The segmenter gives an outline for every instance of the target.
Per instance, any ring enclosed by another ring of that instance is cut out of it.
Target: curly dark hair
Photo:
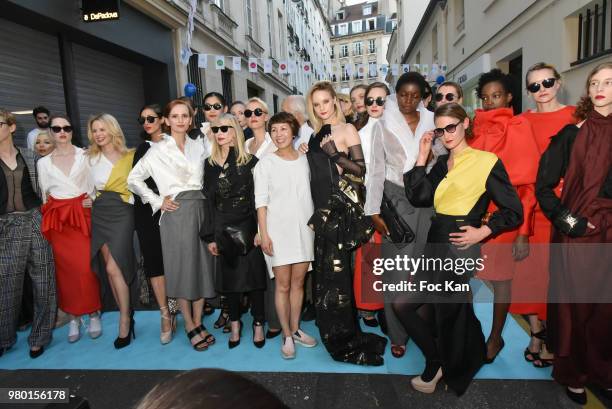
[[[495,68],[488,72],[481,75],[478,81],[476,92],[477,97],[481,99],[482,95],[483,88],[488,84],[494,82],[500,83],[503,87],[506,93],[515,95],[514,88],[514,82],[511,76],[502,72],[500,69]]]

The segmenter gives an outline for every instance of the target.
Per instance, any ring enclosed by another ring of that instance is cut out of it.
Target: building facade
[[[340,8],[336,10],[330,23],[332,28],[331,49],[331,59],[334,70],[331,78],[336,88],[340,91],[347,93],[354,85],[385,80],[385,74],[381,68],[388,63],[386,57],[389,40],[396,23],[396,7],[394,1],[367,1],[362,3],[347,6],[342,3]]]
[[[561,101],[568,104],[575,104],[584,92],[585,80],[590,70],[598,64],[612,57],[612,5],[606,0],[431,0],[415,33],[403,54],[402,64],[445,63],[448,67],[447,78],[461,84],[464,89],[466,107],[472,111],[480,105],[474,92],[480,75],[496,67],[512,75],[521,90],[514,95],[515,111],[519,112],[534,106],[525,89],[524,75],[530,66],[541,61],[554,65],[562,75]],[[399,36],[405,35],[400,31]]]

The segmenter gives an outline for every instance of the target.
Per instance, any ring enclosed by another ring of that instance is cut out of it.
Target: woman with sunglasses
[[[436,109],[445,104],[452,103],[463,104],[463,91],[460,85],[451,81],[447,81],[440,84],[434,97]]]
[[[109,310],[117,306],[119,310],[119,333],[114,343],[116,349],[127,347],[135,336],[134,327],[134,299],[137,286],[133,244],[134,222],[133,196],[127,185],[127,177],[132,167],[134,151],[127,149],[123,133],[116,119],[110,114],[100,114],[90,118],[88,122],[88,137],[90,145],[88,152],[92,180],[97,194],[92,207],[92,230],[91,249],[92,265],[101,283],[103,303]]]
[[[205,217],[204,202],[205,198],[202,191],[204,161],[208,154],[201,137],[194,140],[187,136],[193,125],[193,110],[187,102],[177,99],[167,104],[163,112],[164,124],[169,133],[162,135],[162,140],[152,145],[144,157],[140,159],[128,177],[129,188],[151,206],[153,213],[161,210],[159,230],[162,248],[167,297],[177,298],[184,321],[187,336],[194,350],[203,351],[215,343],[215,339],[202,324],[202,316],[205,299],[215,297],[213,274],[213,261],[204,244],[199,238],[199,227],[209,222]],[[151,177],[155,183],[159,193],[151,189],[146,182]]]
[[[367,171],[369,167],[372,139],[372,133],[375,125],[382,116],[384,112],[385,104],[386,100],[390,93],[388,88],[384,83],[376,82],[369,85],[366,90],[364,98],[365,102],[366,112],[360,119],[359,122],[363,122],[362,128],[358,130],[364,155],[366,166],[366,173],[365,178],[367,181],[368,175]],[[375,312],[383,309],[384,303],[368,302],[362,299],[362,249],[360,246],[355,253],[354,274],[354,288],[356,304],[358,311],[358,315],[362,318],[367,326],[375,327],[379,324],[375,316]],[[371,242],[377,243],[381,243],[382,237],[379,232],[375,232]],[[381,323],[384,329],[385,323]]]
[[[458,264],[451,271],[437,267],[419,270],[410,278],[417,291],[401,293],[393,303],[393,308],[408,334],[425,356],[426,363],[423,373],[411,380],[412,388],[424,393],[433,393],[440,378],[458,395],[462,395],[486,359],[485,342],[480,323],[474,313],[469,282],[481,259],[479,245],[485,238],[519,226],[522,219],[522,206],[502,162],[495,154],[471,148],[468,144],[466,133],[470,123],[467,113],[459,104],[442,105],[435,111],[435,131],[426,133],[421,139],[416,164],[404,177],[405,194],[412,204],[419,207],[434,207],[434,214],[428,234],[424,260],[463,260],[461,270]],[[434,138],[439,138],[450,153],[440,156],[430,172],[425,172]],[[492,200],[497,206],[484,225],[482,220]],[[432,285],[440,284],[443,290],[421,290],[423,282]],[[448,283],[461,286],[448,291]]]
[[[311,177],[311,193],[316,211],[309,222],[315,232],[315,258],[313,267],[315,287],[315,303],[317,323],[323,343],[334,360],[361,365],[382,365],[386,339],[374,334],[362,332],[356,317],[352,281],[352,249],[369,239],[373,231],[370,221],[364,216],[361,204],[350,201],[339,201],[346,196],[339,192],[340,174],[343,181],[351,180],[357,185],[365,174],[365,163],[359,135],[353,125],[344,123],[344,116],[332,85],[326,80],[315,84],[307,94],[308,115],[316,133],[309,141],[307,154]],[[343,222],[352,228],[346,230],[339,227]]]
[[[222,94],[212,91],[203,96],[203,110],[205,122],[201,125],[200,129],[203,135],[207,136],[209,138],[204,140],[206,146],[210,151],[214,137],[210,131],[210,124],[218,118],[222,114],[227,112],[228,108],[224,97]]]
[[[609,396],[612,392],[612,363],[610,359],[610,340],[612,336],[612,315],[609,244],[612,238],[612,62],[598,64],[589,74],[585,86],[585,94],[579,102],[576,111],[578,123],[565,126],[552,140],[540,161],[536,185],[537,198],[542,211],[551,221],[554,227],[551,247],[548,315],[548,342],[554,355],[552,377],[565,387],[567,396],[580,406],[587,403],[586,385],[597,385]],[[560,197],[556,190],[562,178],[563,188]]]
[[[207,225],[203,225],[202,236],[215,260],[215,284],[217,291],[226,297],[231,325],[231,335],[227,345],[231,349],[239,345],[242,330],[241,313],[242,294],[247,293],[251,304],[253,343],[258,348],[262,348],[265,343],[263,326],[265,318],[264,308],[264,294],[267,268],[257,237],[257,219],[255,206],[253,169],[257,162],[257,158],[247,152],[244,145],[243,132],[238,122],[232,115],[224,114],[217,118],[210,128],[215,136],[210,157],[204,164],[204,187],[206,194]]]
[[[246,105],[241,101],[234,101],[230,106],[229,112],[237,119],[244,133],[245,141],[253,137],[253,132],[248,126],[247,120],[243,113],[246,109]]]
[[[161,317],[160,340],[161,344],[168,344],[172,339],[172,334],[175,328],[174,316],[170,315],[166,293],[166,282],[164,274],[164,268],[159,226],[161,212],[159,210],[153,213],[151,206],[143,202],[139,195],[135,195],[134,202],[135,226],[140,245],[140,250],[143,257],[145,274],[150,280],[156,300],[160,308]],[[163,139],[163,115],[162,108],[156,104],[142,107],[138,121],[143,127],[141,135],[144,140],[137,148],[134,155],[133,168],[142,159],[152,146]],[[145,182],[152,191],[159,195],[159,191],[153,179],[149,177]]]
[[[482,109],[476,110],[473,126],[473,137],[469,142],[472,148],[483,150],[496,154],[503,162],[512,183],[517,191],[522,203],[524,219],[520,227],[489,238],[483,246],[483,252],[487,257],[484,270],[478,273],[478,278],[492,282],[494,295],[493,320],[491,331],[487,341],[487,363],[492,363],[504,346],[502,335],[511,299],[512,280],[517,270],[528,264],[520,262],[529,256],[529,236],[533,235],[533,216],[535,208],[535,181],[539,157],[539,153],[530,122],[523,117],[514,115],[511,105],[514,89],[514,85],[510,77],[496,68],[480,77],[476,92],[482,103]],[[495,204],[490,204],[489,213],[496,212]]]
[[[400,247],[403,254],[417,258],[422,252],[430,223],[431,209],[415,208],[407,199],[404,192],[403,173],[413,167],[418,155],[418,142],[424,133],[434,128],[433,114],[422,105],[422,97],[426,91],[425,80],[418,72],[408,72],[399,77],[395,88],[396,94],[386,98],[385,111],[373,128],[369,166],[367,170],[365,214],[371,216],[374,226],[383,238],[383,242],[392,243],[390,232],[381,214],[383,199],[389,204],[393,204],[394,211],[414,233],[414,240],[401,246],[382,246],[382,257],[395,257],[396,253],[391,251],[395,247]],[[385,301],[384,314],[391,346],[392,357],[401,358],[405,355],[408,338],[405,330],[398,320],[391,306],[394,296],[393,292],[384,292]],[[406,279],[406,273],[395,271],[388,271],[382,276],[385,283],[394,284]],[[433,148],[434,156],[446,151],[439,141]],[[433,160],[429,166],[433,166]]]
[[[61,310],[71,315],[68,334],[69,343],[80,340],[80,328],[83,323],[81,316],[89,314],[88,334],[92,338],[96,338],[103,334],[99,312],[102,308],[100,297],[100,285],[95,273],[91,270],[90,244],[91,240],[91,211],[95,190],[91,181],[89,164],[86,152],[72,143],[73,128],[68,118],[63,116],[52,116],[50,123],[50,129],[55,140],[56,148],[51,154],[39,160],[37,164],[41,194],[44,203],[41,209],[43,216],[41,230],[50,243],[54,254],[57,284],[58,306]]]
[[[367,109],[365,102],[365,94],[368,86],[364,84],[358,84],[351,89],[349,94],[350,98],[351,105],[354,116],[351,121],[355,126],[358,131],[364,126],[367,121],[365,118],[367,114]]]
[[[245,142],[245,148],[248,153],[257,157],[258,158],[262,158],[265,154],[276,151],[276,149],[266,128],[266,124],[269,117],[268,115],[269,111],[267,104],[259,98],[253,97],[247,101],[247,108],[244,113],[247,121],[248,128],[252,130],[253,134],[253,137]]]
[[[546,301],[548,289],[549,269],[549,246],[551,235],[551,224],[542,211],[540,207],[536,206],[534,216],[533,235],[528,239],[532,245],[529,257],[521,268],[516,270],[512,284],[512,302],[509,312],[528,316],[531,333],[531,340],[524,352],[524,358],[538,368],[551,366],[553,355],[545,349],[546,331],[544,324],[546,317]],[[532,124],[535,140],[540,152],[544,152],[548,147],[553,137],[565,126],[577,122],[574,116],[575,106],[564,106],[557,98],[558,93],[561,87],[561,76],[552,65],[541,62],[534,65],[527,70],[525,81],[529,94],[536,104],[536,110],[529,110],[521,115]],[[556,190],[557,195],[561,194],[561,183]]]

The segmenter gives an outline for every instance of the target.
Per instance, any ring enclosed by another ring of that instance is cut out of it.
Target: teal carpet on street
[[[41,357],[32,360],[28,355],[27,332],[18,332],[18,342],[0,358],[0,369],[10,370],[29,369],[131,370],[187,370],[197,368],[221,368],[234,371],[275,372],[359,373],[370,374],[397,374],[412,375],[419,374],[425,365],[423,356],[413,343],[409,343],[406,355],[400,359],[392,357],[389,344],[384,357],[385,365],[377,367],[368,367],[336,362],[330,358],[322,344],[312,348],[306,348],[296,345],[296,358],[292,360],[283,360],[280,354],[281,336],[267,340],[263,349],[256,349],[252,342],[251,315],[243,315],[244,328],[240,345],[229,351],[227,344],[229,335],[212,328],[218,312],[205,318],[205,324],[217,339],[217,343],[204,352],[196,352],[191,348],[184,331],[183,322],[179,320],[176,336],[169,345],[161,345],[159,341],[160,316],[158,311],[136,311],[135,324],[136,339],[127,347],[121,350],[114,350],[113,342],[117,334],[118,313],[112,312],[103,314],[103,336],[92,341],[82,329],[83,336],[78,342],[71,344],[67,341],[68,325],[54,331],[52,342]],[[477,375],[477,379],[531,379],[550,380],[551,368],[539,369],[534,367],[523,359],[523,351],[529,341],[529,337],[513,318],[509,315],[503,334],[506,345],[493,364],[485,365]],[[491,304],[477,303],[474,307],[483,327],[484,333],[488,334],[491,325],[492,309]],[[319,332],[312,321],[302,323],[303,330],[319,339]],[[374,332],[380,333],[377,327]]]

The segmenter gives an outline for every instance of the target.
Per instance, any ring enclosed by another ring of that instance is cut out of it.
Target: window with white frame
[[[462,32],[464,30],[465,26],[465,9],[464,0],[455,0],[455,21],[456,29],[458,32]]]
[[[252,0],[246,0],[246,4],[247,24],[247,31],[248,35],[252,38],[254,38],[253,19],[252,3],[251,5]]]
[[[372,5],[365,5],[363,8],[363,15],[366,16],[371,15],[372,13]]]
[[[345,65],[341,65],[341,81],[349,81],[350,78],[348,74],[347,75],[346,67]]]
[[[338,27],[338,35],[347,35],[348,33],[348,24],[344,23],[345,24],[339,24]]]
[[[332,45],[331,47],[330,58],[333,59],[335,58],[335,53],[334,55],[335,49],[336,48]]]
[[[336,14],[336,20],[343,20],[344,18],[344,14],[345,16],[343,9],[342,11],[338,11]]]
[[[377,77],[377,72],[376,61],[370,61],[368,64],[368,77],[371,78]]]
[[[369,39],[368,42],[368,53],[376,53],[376,40],[374,39]]]
[[[354,33],[358,33],[362,31],[362,21],[360,20],[356,21],[353,21],[352,24],[352,32]]]
[[[376,18],[368,18],[366,22],[366,29],[367,31],[371,31],[376,30]]]
[[[361,41],[356,41],[358,42],[354,42],[354,55],[359,56],[363,55],[363,42]]]
[[[348,44],[342,44],[340,47],[340,58],[343,58],[348,57],[349,52],[348,51]]]

